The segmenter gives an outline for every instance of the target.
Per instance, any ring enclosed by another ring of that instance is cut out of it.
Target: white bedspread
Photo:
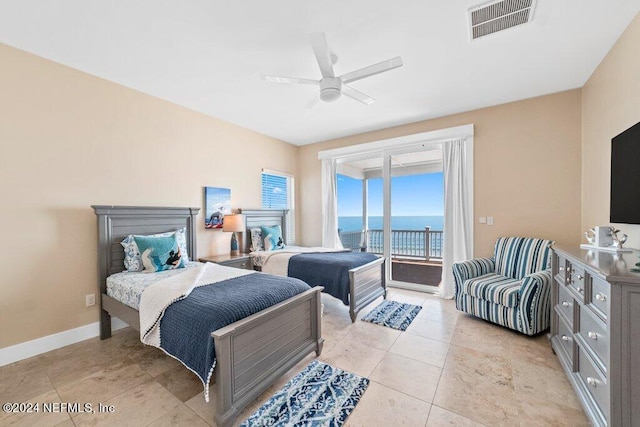
[[[211,263],[205,263],[197,267],[185,269],[183,273],[163,279],[149,286],[142,292],[139,309],[140,323],[140,340],[145,344],[160,347],[160,323],[165,311],[172,303],[187,297],[195,287],[203,286],[254,273],[249,270],[227,267]]]
[[[335,252],[341,251],[337,249],[318,247],[310,247],[288,246],[283,249],[271,251],[265,251],[253,252],[249,255],[253,257],[259,257],[261,262],[255,265],[262,265],[262,272],[275,275],[284,276],[288,276],[288,266],[290,258],[295,255],[302,253]],[[345,252],[350,250],[344,249]]]

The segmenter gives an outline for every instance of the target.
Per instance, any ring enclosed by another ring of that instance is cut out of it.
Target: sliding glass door
[[[432,150],[390,155],[389,203],[390,215],[390,253],[391,265],[390,280],[411,288],[434,290],[440,284],[442,269],[442,236],[444,213],[444,188],[440,150]]]
[[[349,161],[344,161],[338,164],[337,171],[338,228],[341,241],[344,247],[356,251],[366,251],[381,255],[385,254],[383,232],[383,202],[382,157],[376,157]]]
[[[337,196],[339,232],[343,246],[352,250],[366,251],[382,255],[387,259],[387,278],[389,285],[433,291],[440,281],[441,273],[441,262],[443,203],[442,166],[440,146],[423,147],[406,152],[391,152],[340,160],[337,167]]]

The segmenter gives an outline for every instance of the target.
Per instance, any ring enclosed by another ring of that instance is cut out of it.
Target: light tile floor
[[[320,360],[369,378],[372,382],[347,422],[347,426],[383,426],[396,425],[419,426],[585,426],[589,424],[545,336],[529,338],[456,311],[453,302],[442,300],[432,295],[390,288],[389,299],[421,305],[423,309],[406,332],[402,332],[358,320],[354,325],[349,320],[348,309],[337,300],[324,295],[325,311],[322,323],[325,344]],[[117,332],[109,340],[92,339],[0,368],[0,402],[91,402],[95,410],[99,403],[113,406],[115,413],[86,414],[51,413],[25,414],[0,414],[0,425],[74,426],[85,425],[178,426],[205,426],[213,423],[214,404],[204,402],[201,383],[195,375],[159,350],[141,345],[136,332],[128,328]],[[282,377],[243,412],[241,420],[247,417],[315,357],[313,353]]]

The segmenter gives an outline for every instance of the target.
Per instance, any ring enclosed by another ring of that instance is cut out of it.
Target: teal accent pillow
[[[143,266],[145,271],[151,272],[155,272],[186,267],[177,239],[174,234],[169,236],[152,237],[150,236],[134,236],[134,239],[140,253]]]
[[[145,268],[142,263],[140,252],[134,240],[135,235],[128,235],[121,243],[124,249],[124,265],[127,271],[141,271]],[[189,262],[186,238],[186,228],[182,228],[175,231],[143,236],[138,237],[165,237],[175,234],[180,248],[182,258],[185,264]]]
[[[278,225],[269,227],[261,226],[261,232],[263,237],[264,243],[264,250],[267,251],[282,249],[285,247],[284,240],[283,242],[281,227]]]

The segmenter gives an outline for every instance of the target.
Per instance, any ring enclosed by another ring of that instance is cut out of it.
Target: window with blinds
[[[290,245],[294,244],[295,228],[294,180],[293,176],[287,174],[270,171],[262,171],[262,209],[287,209],[288,211],[286,226],[286,244]]]

